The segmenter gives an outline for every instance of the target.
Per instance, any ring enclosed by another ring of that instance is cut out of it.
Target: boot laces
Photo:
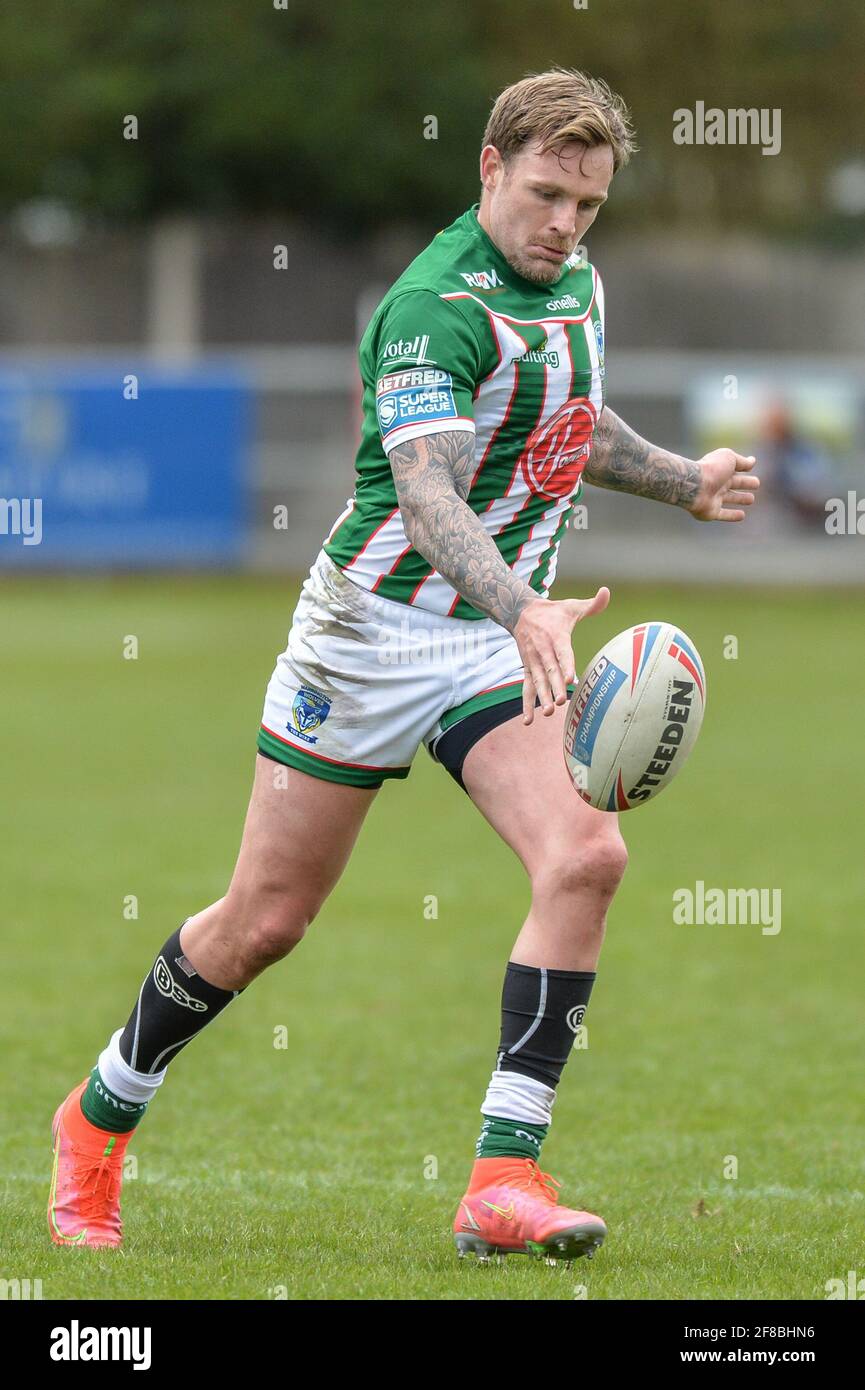
[[[529,1190],[534,1195],[539,1196],[552,1204],[557,1204],[561,1183],[550,1174],[542,1171],[535,1159],[525,1159],[524,1174],[515,1180],[511,1185]]]
[[[120,1195],[122,1179],[120,1158],[109,1155],[96,1156],[84,1154],[79,1151],[76,1155],[76,1177],[80,1184],[80,1209],[83,1217],[103,1217],[107,1212],[114,1213]]]

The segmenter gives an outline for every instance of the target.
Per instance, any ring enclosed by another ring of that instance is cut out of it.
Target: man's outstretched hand
[[[549,716],[568,699],[567,686],[576,680],[571,634],[577,622],[604,611],[609,602],[610,590],[602,586],[591,600],[574,599],[555,601],[540,598],[527,604],[512,630],[524,664],[523,717],[526,724],[533,723],[536,696],[540,702],[543,714]],[[722,448],[710,452],[698,461],[700,484],[694,501],[687,509],[699,521],[739,522],[745,518],[747,508],[753,505],[760,483],[752,471],[756,461],[753,456],[743,456],[730,449]]]
[[[524,724],[533,722],[536,695],[540,701],[543,714],[549,716],[568,699],[567,686],[575,681],[575,666],[570,634],[577,623],[604,610],[610,601],[610,590],[602,586],[591,600],[571,599],[556,601],[540,598],[524,608],[513,630],[524,666],[523,705]]]
[[[710,452],[697,462],[701,472],[701,484],[693,504],[687,508],[695,518],[701,521],[739,522],[745,518],[747,508],[753,505],[760,482],[758,477],[751,473],[756,461],[753,456],[742,456],[729,449],[721,448]]]

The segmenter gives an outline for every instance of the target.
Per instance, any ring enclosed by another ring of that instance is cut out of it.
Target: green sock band
[[[499,1117],[486,1117],[476,1145],[476,1158],[511,1156],[538,1159],[541,1146],[549,1131],[549,1126],[532,1125],[522,1121]]]
[[[82,1094],[80,1102],[82,1112],[87,1120],[98,1128],[115,1133],[127,1133],[134,1130],[143,1117],[149,1102],[135,1103],[126,1101],[117,1096],[106,1087],[100,1075],[98,1067],[93,1067],[87,1087]]]

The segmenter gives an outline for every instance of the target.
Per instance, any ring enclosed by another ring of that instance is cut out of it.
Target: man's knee
[[[617,827],[613,825],[582,838],[577,843],[569,842],[553,846],[532,875],[533,891],[545,895],[573,895],[589,892],[611,899],[623,877],[628,861],[627,849]]]
[[[251,978],[289,954],[302,939],[321,906],[322,896],[311,892],[300,893],[286,891],[238,895],[232,902],[230,893],[226,905],[226,922],[233,939],[237,966],[240,973]]]
[[[298,945],[315,915],[315,911],[294,900],[279,908],[262,911],[260,915],[253,917],[243,934],[241,949],[249,967],[257,972],[282,959]]]

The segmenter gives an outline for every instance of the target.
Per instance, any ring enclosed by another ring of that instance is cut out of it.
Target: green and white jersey
[[[555,576],[559,545],[582,489],[581,477],[604,400],[603,290],[596,270],[573,254],[554,286],[537,285],[518,275],[479,224],[476,204],[438,235],[404,272],[378,306],[360,344],[359,359],[363,390],[362,438],[356,460],[357,490],[325,541],[324,551],[354,582],[386,598],[443,615],[472,619],[483,617],[407,542],[387,453],[399,443],[446,430],[469,431],[475,436],[475,468],[467,503],[480,518],[509,567],[544,596]]]

